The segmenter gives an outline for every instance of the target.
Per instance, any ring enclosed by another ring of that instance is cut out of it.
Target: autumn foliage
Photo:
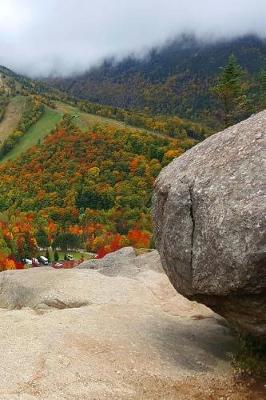
[[[45,248],[58,242],[63,247],[62,241],[66,239],[65,249],[78,246],[96,254],[101,257],[126,245],[137,247],[149,247],[151,238],[151,225],[150,210],[153,184],[162,167],[195,143],[191,140],[176,140],[149,134],[111,126],[95,128],[93,132],[85,132],[71,126],[71,121],[67,116],[55,132],[47,136],[43,144],[33,148],[14,162],[10,161],[0,165],[0,250],[3,255],[0,261],[0,269],[20,268],[16,261],[37,256],[39,247]]]

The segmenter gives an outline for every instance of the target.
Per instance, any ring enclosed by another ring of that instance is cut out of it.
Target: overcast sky
[[[266,38],[266,0],[0,0],[0,63],[19,72],[35,75],[41,74],[46,75],[51,73],[66,74],[83,71],[108,56],[115,56],[120,57],[132,52],[140,53],[151,46],[159,44],[170,38],[180,34],[193,32],[200,37],[210,39],[240,35],[247,33],[256,33]]]

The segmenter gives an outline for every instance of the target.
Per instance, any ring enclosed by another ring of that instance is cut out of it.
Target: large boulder
[[[265,340],[266,336],[266,126],[266,110],[222,132],[212,136],[174,161],[163,170],[156,181],[153,203],[153,216],[156,242],[164,268],[175,288],[186,297],[200,301],[225,317],[243,331],[260,337]]]

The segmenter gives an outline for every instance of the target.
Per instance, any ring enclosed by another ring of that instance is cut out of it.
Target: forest
[[[94,131],[84,132],[73,125],[70,115],[66,115],[53,133],[47,136],[43,143],[33,148],[14,162],[9,161],[0,165],[0,243],[3,268],[14,268],[21,265],[21,259],[38,255],[38,247],[68,247],[83,248],[100,256],[128,244],[138,247],[150,247],[152,241],[150,212],[152,188],[156,177],[164,166],[196,143],[195,139],[171,139],[145,133],[111,127],[95,127]]]

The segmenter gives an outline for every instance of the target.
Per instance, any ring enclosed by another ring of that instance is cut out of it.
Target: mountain
[[[75,125],[84,130],[92,128],[96,125],[113,125],[119,127],[129,127],[132,131],[141,130],[151,133],[184,139],[189,138],[201,140],[211,132],[206,126],[176,117],[160,116],[151,116],[144,113],[138,113],[117,108],[109,107],[85,101],[79,101],[59,90],[49,86],[45,83],[37,80],[33,80],[17,74],[4,67],[0,67],[0,160],[14,159],[21,153],[26,151],[43,140],[45,136],[51,132],[62,119],[65,113],[72,115]]]
[[[239,63],[245,70],[247,75],[252,81],[252,88],[257,85],[256,79],[259,72],[266,67],[266,40],[251,35],[229,40],[221,40],[216,42],[204,43],[192,37],[184,37],[174,40],[159,48],[152,49],[146,57],[141,59],[131,56],[119,62],[112,60],[106,60],[100,67],[96,67],[81,75],[67,78],[56,78],[48,80],[52,84],[74,96],[91,101],[127,109],[140,110],[156,114],[178,115],[179,117],[200,120],[212,125],[217,126],[214,116],[217,106],[217,102],[208,90],[214,83],[220,68],[224,66],[232,52],[236,57]]]
[[[0,148],[0,269],[9,269],[26,257],[32,257],[39,254],[38,245],[45,248],[49,244],[62,248],[66,246],[97,252],[100,256],[129,243],[137,247],[149,247],[152,242],[150,212],[152,190],[154,181],[160,170],[172,160],[203,139],[211,132],[202,125],[175,117],[149,115],[74,99],[55,89],[47,87],[44,83],[28,79],[1,67],[1,84],[2,118],[0,122],[0,137],[2,141]]]
[[[101,256],[126,244],[138,247],[148,247],[152,245],[152,229],[150,217],[151,197],[154,182],[162,167],[211,134],[216,123],[213,119],[215,102],[207,89],[214,83],[219,66],[235,48],[239,60],[253,79],[265,64],[264,42],[254,37],[248,37],[233,41],[209,45],[187,38],[151,52],[148,58],[141,60],[130,58],[119,63],[107,62],[100,68],[92,70],[82,77],[54,80],[55,88],[49,84],[21,76],[3,67],[0,68],[0,255],[0,265],[13,265],[12,260],[21,260],[38,254],[38,246],[43,247],[50,245],[66,250],[70,247],[96,252]],[[195,122],[181,116],[190,114],[195,118],[205,121]],[[86,93],[93,94],[91,101],[84,99]],[[86,92],[92,82],[96,90]],[[111,105],[96,103],[95,100],[115,104]],[[211,121],[211,130],[205,122]],[[112,89],[119,86],[119,92]],[[5,261],[1,260],[4,253]]]
[[[252,36],[229,41],[209,44],[200,43],[191,37],[174,41],[159,49],[153,49],[145,59],[129,58],[118,63],[109,61],[79,77],[51,80],[47,83],[21,76],[4,67],[0,68],[0,260],[5,269],[16,261],[38,254],[38,246],[45,247],[52,245],[64,249],[77,247],[98,253],[99,257],[126,244],[138,247],[149,247],[152,243],[152,229],[150,217],[151,196],[154,180],[165,165],[211,134],[214,127],[219,126],[214,112],[219,105],[208,90],[215,82],[220,67],[226,63],[229,55],[233,52],[246,72],[245,76],[249,81],[248,89],[254,100],[259,92],[256,80],[258,73],[266,66],[266,46],[264,41]]]
[[[11,96],[11,97],[17,94],[24,95],[43,95],[44,97],[59,98],[67,98],[68,96],[64,94],[57,89],[47,85],[46,83],[39,80],[34,80],[21,75],[5,67],[0,65],[0,93],[2,97],[5,94]]]

